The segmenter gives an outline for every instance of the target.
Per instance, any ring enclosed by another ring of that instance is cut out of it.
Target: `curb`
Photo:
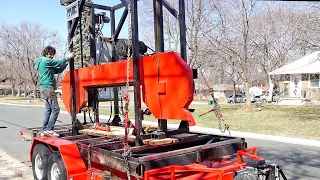
[[[305,139],[299,138],[293,138],[281,136],[277,136],[269,135],[255,133],[236,131],[231,131],[231,137],[246,138],[254,139],[259,140],[263,140],[279,142],[308,146],[315,147],[320,147],[320,141],[316,140]],[[199,133],[216,135],[229,136],[228,132],[223,133],[218,129],[212,128],[208,128],[193,126],[194,127],[190,127],[190,131],[193,132]],[[144,125],[158,126],[158,122],[145,121],[145,120],[141,123]],[[175,129],[177,129],[179,125],[177,124],[168,124],[168,128]],[[103,119],[109,119],[109,116],[103,115],[99,116]],[[66,111],[62,111],[59,113],[64,114],[68,114],[68,112]],[[78,116],[83,116],[83,114],[78,114]]]

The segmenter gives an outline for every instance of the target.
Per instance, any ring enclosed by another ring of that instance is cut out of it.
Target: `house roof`
[[[301,58],[293,62],[279,68],[269,73],[269,75],[291,74],[295,74],[314,73],[320,73],[320,51],[316,51]]]

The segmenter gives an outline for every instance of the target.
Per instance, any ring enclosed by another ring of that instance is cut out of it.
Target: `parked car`
[[[246,98],[245,95],[241,94],[235,94],[237,95],[232,95],[227,98],[227,102],[232,104],[233,103],[242,103],[246,102]]]
[[[268,92],[266,93],[265,94],[261,96],[261,101],[265,103],[266,102],[268,102],[269,98],[269,93]],[[272,98],[272,102],[275,102],[279,101],[279,95],[277,93],[273,93]]]

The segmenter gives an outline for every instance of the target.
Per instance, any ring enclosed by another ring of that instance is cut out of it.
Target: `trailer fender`
[[[45,136],[47,137],[35,137],[32,143],[31,149],[30,152],[30,157],[32,161],[32,154],[35,146],[39,143],[41,143],[47,145],[51,150],[52,151],[59,151],[63,160],[63,162],[67,171],[67,176],[69,177],[75,174],[86,172],[86,167],[81,155],[77,146],[74,142],[54,137],[50,136]]]

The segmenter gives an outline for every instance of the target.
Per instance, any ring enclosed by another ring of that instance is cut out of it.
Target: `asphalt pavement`
[[[269,140],[255,139],[263,135],[254,135],[252,138],[245,138],[249,146],[258,146],[258,154],[267,159],[267,163],[271,163],[282,164],[285,173],[288,179],[297,180],[320,180],[320,149],[318,145],[319,141],[312,141],[304,140],[309,142],[308,145],[304,145],[302,138],[300,143],[295,140],[294,144],[276,141],[272,141],[272,137],[267,139]],[[0,136],[2,139],[0,142],[0,148],[21,162],[29,166],[30,165],[29,158],[29,151],[31,143],[23,141],[23,140],[19,133],[22,128],[37,127],[42,125],[44,108],[36,106],[16,106],[0,104]],[[69,114],[61,113],[58,118],[63,124],[70,123],[71,119]],[[282,138],[286,141],[289,138]],[[242,135],[239,131],[237,135]],[[314,142],[314,146],[310,143],[310,142]]]

